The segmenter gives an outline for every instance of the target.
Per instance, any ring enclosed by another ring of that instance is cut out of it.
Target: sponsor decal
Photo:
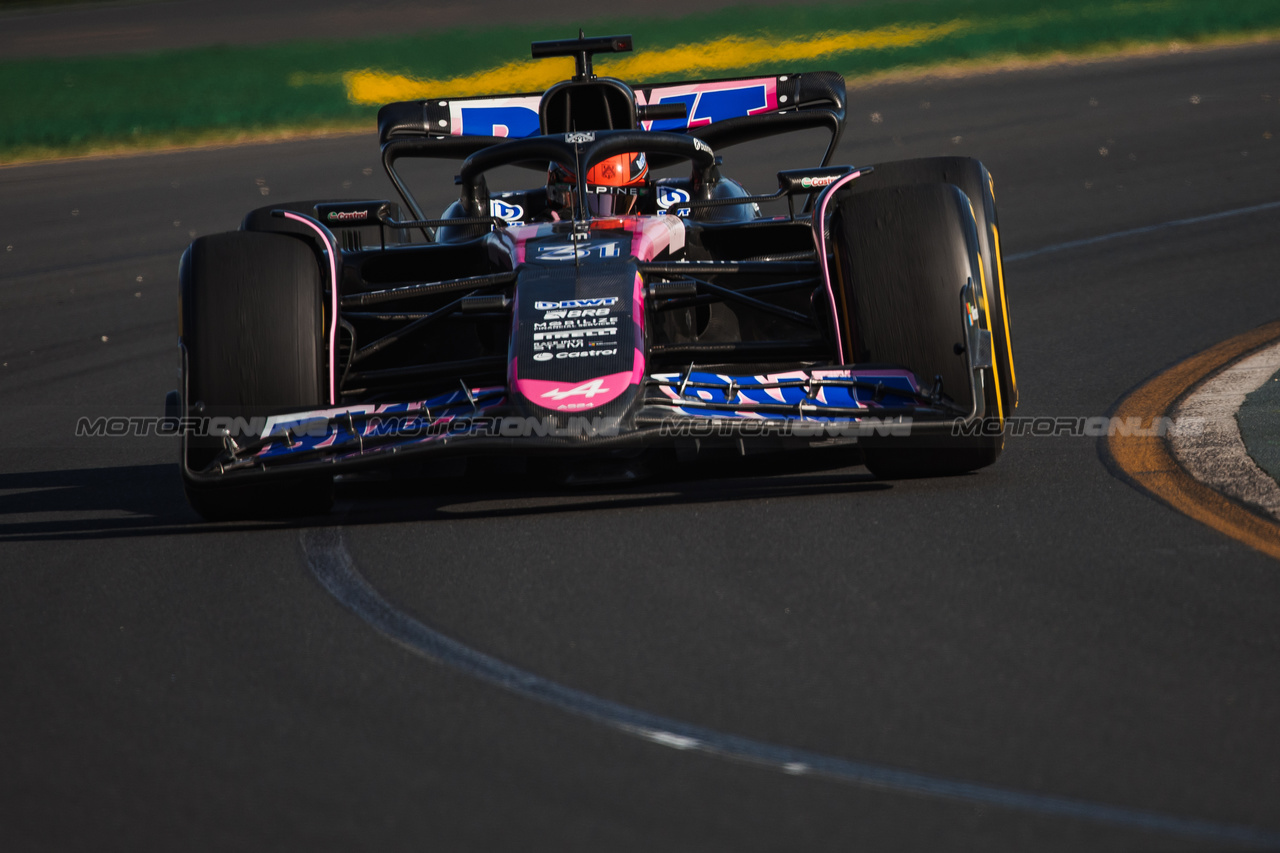
[[[507,222],[519,222],[523,220],[525,211],[521,205],[508,203],[497,199],[491,199],[490,204],[490,211],[492,216],[500,218]]]
[[[656,120],[648,124],[648,129],[655,131],[677,131],[704,126],[721,120],[766,112],[778,108],[777,86],[775,78],[769,77],[749,80],[688,84],[675,86],[655,87],[648,95],[648,104],[685,103],[687,118]]]
[[[367,210],[359,211],[330,211],[325,218],[329,221],[365,221],[369,219],[369,214]]]
[[[564,351],[556,353],[556,359],[587,357],[608,356],[617,355],[617,348],[611,349],[593,349],[577,351]]]
[[[585,191],[591,194],[605,194],[638,196],[644,194],[644,188],[640,187],[618,187],[607,185],[594,185],[588,184]]]
[[[589,348],[616,347],[616,339],[618,332],[618,316],[589,316],[581,317],[571,316],[570,318],[535,322],[532,339],[534,352]],[[609,308],[546,311],[547,317],[560,317],[566,314],[573,315],[608,314]]]
[[[552,353],[546,352],[542,352],[534,354],[533,359],[536,361],[545,361],[550,360],[554,357]]]
[[[552,351],[559,350],[580,349],[584,348],[584,341],[581,339],[571,339],[567,340],[539,341],[533,344],[535,351]]]
[[[547,355],[541,361],[550,358],[544,351],[593,349],[592,355],[603,353],[605,347],[613,347],[609,352],[616,352],[619,317],[611,314],[611,306],[618,304],[619,297],[590,298],[534,302],[535,310],[543,312],[542,320],[533,323],[532,347],[537,355]],[[567,353],[561,352],[556,357],[567,357]],[[570,307],[566,306],[591,306],[587,307]]]
[[[762,113],[780,107],[776,80],[771,77],[715,83],[700,83],[656,87],[648,93],[647,103],[685,103],[688,118],[643,122],[642,127],[657,131],[680,131],[731,118]],[[528,96],[489,97],[455,99],[448,102],[449,118],[432,131],[458,136],[489,136],[516,138],[536,136],[540,131],[539,108],[541,95]],[[590,131],[565,134],[565,141],[572,143],[595,142],[595,134]],[[383,103],[386,99],[373,99],[368,103]]]
[[[543,319],[547,321],[551,320],[564,321],[587,317],[603,317],[609,315],[609,311],[606,307],[597,309],[547,310]],[[562,325],[567,327],[574,324],[566,322]],[[558,322],[554,326],[559,326],[562,324]],[[581,322],[575,325],[583,325]]]
[[[451,135],[522,138],[537,135],[540,128],[538,109],[541,96],[528,96],[509,98],[491,98],[471,100],[454,100],[449,103],[450,114],[449,131]]]
[[[601,297],[595,298],[564,300],[552,302],[548,301],[535,301],[535,310],[546,310],[566,308],[590,308],[614,305],[618,302],[618,297]]]
[[[595,316],[608,314],[607,309],[575,309],[568,312],[560,311],[548,312],[543,322],[534,322],[534,331],[540,331],[560,329],[591,328],[605,326],[617,326],[618,316]],[[569,315],[566,319],[561,317],[565,313]]]
[[[540,332],[534,332],[534,341],[553,340],[593,337],[606,337],[614,335],[617,330],[613,327],[604,327],[595,329],[574,329]]]
[[[820,188],[828,186],[836,181],[841,176],[826,176],[824,177],[803,177],[800,182],[802,187],[807,188]]]
[[[696,149],[705,153],[713,153],[709,145],[702,140],[694,137],[693,141]]]
[[[691,193],[679,188],[660,185],[657,189],[657,203],[659,208],[665,210],[673,206],[686,203],[691,200]]]

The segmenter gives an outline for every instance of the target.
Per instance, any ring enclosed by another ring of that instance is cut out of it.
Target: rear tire
[[[941,376],[944,393],[965,410],[973,406],[973,392],[965,346],[961,293],[969,279],[977,283],[979,258],[976,225],[966,195],[949,184],[924,184],[867,191],[840,199],[831,225],[843,303],[854,363],[897,364],[912,370],[925,388]],[[875,475],[888,478],[951,475],[994,464],[1002,448],[1002,436],[971,438],[939,437],[937,446],[866,446],[866,465]],[[994,375],[984,372],[983,403],[987,412],[995,412]]]
[[[322,290],[319,264],[308,243],[289,235],[233,231],[204,237],[193,242],[183,256],[180,269],[180,338],[185,351],[183,412],[204,417],[254,418],[323,407],[328,390],[325,360]],[[187,499],[197,512],[209,520],[304,515],[327,511],[333,500],[333,483],[330,475],[306,475],[300,478],[268,476],[253,482],[196,481],[189,475],[204,470],[222,451],[219,437],[188,437],[182,469]]]

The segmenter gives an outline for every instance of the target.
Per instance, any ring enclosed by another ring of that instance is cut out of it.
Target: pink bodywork
[[[643,279],[636,273],[632,293],[632,316],[636,331],[632,370],[589,378],[580,382],[559,382],[518,378],[517,359],[511,359],[508,370],[509,385],[526,399],[539,407],[557,411],[584,411],[602,406],[616,399],[633,386],[643,382],[645,362],[643,344],[645,319]],[[592,237],[604,236],[612,232],[622,231],[631,234],[630,255],[640,261],[651,260],[664,251],[677,252],[685,246],[685,225],[677,216],[631,216],[591,221]],[[512,226],[505,231],[512,243],[510,249],[516,264],[525,262],[529,241],[550,236],[552,225],[544,223]],[[519,304],[513,306],[513,316],[519,318]]]
[[[837,361],[844,362],[845,358],[834,291],[828,266],[825,236],[825,220],[828,204],[839,188],[859,177],[863,172],[855,171],[844,176],[828,187],[822,194],[813,218],[816,251],[822,270],[828,296],[836,345]]]
[[[329,345],[329,395],[328,402],[333,406],[337,401],[336,378],[337,374],[336,365],[338,317],[338,280],[336,260],[339,256],[338,247],[332,243],[326,230],[318,226],[309,218],[287,211],[283,211],[285,218],[301,223],[317,233],[327,250],[330,272],[330,286],[332,297],[330,316]]]

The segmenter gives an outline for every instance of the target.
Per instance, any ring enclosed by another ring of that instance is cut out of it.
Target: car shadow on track
[[[201,528],[199,517],[187,506],[175,466],[170,463],[113,467],[66,469],[17,473],[0,473],[0,540],[48,540],[109,537],[181,532],[183,528]]]
[[[874,492],[893,488],[855,465],[857,459],[832,452],[791,454],[778,458],[705,462],[666,468],[636,483],[603,481],[585,485],[550,483],[546,477],[482,467],[461,477],[409,479],[368,478],[339,482],[337,507],[329,515],[281,521],[206,523],[186,503],[175,467],[169,464],[73,469],[20,473],[0,473],[0,542],[97,539],[231,532],[336,525],[347,526],[532,515],[566,512]]]
[[[866,471],[828,462],[817,471],[794,465],[775,471],[775,466],[737,465],[735,470],[701,465],[682,472],[670,472],[633,484],[601,483],[589,486],[547,485],[534,477],[499,485],[491,481],[444,489],[405,483],[403,492],[374,484],[353,484],[339,494],[343,526],[454,519],[480,519],[647,507],[843,495],[892,489],[891,484],[876,480]]]

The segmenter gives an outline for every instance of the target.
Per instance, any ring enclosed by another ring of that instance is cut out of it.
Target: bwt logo
[[[657,203],[659,208],[664,210],[674,205],[679,205],[687,203],[691,200],[691,195],[687,191],[675,187],[663,186],[658,186]]]
[[[511,204],[493,198],[490,202],[490,208],[491,216],[500,218],[507,222],[519,222],[523,220],[525,211],[521,205]]]
[[[453,135],[476,136],[492,136],[504,138],[522,138],[537,135],[539,131],[539,96],[509,98],[485,98],[468,101],[454,101],[450,103],[450,130]]]
[[[649,104],[662,104],[683,103],[686,107],[686,118],[654,120],[649,129],[656,131],[676,131],[704,126],[727,119],[751,115],[778,108],[775,78],[755,78],[755,79],[730,83],[709,83],[654,88],[649,95]]]
[[[704,126],[722,120],[766,112],[791,105],[780,102],[775,78],[767,77],[721,83],[703,83],[656,87],[648,93],[648,104],[684,103],[688,118],[656,120],[642,123],[642,127],[656,131],[677,131]],[[536,136],[540,133],[539,96],[464,99],[449,102],[448,132],[453,135],[517,138]],[[565,133],[564,140],[570,144],[590,143],[595,140],[594,132]]]
[[[599,298],[578,299],[557,301],[535,301],[535,310],[552,310],[576,308],[590,308],[615,305],[618,301],[618,297],[603,297]]]

